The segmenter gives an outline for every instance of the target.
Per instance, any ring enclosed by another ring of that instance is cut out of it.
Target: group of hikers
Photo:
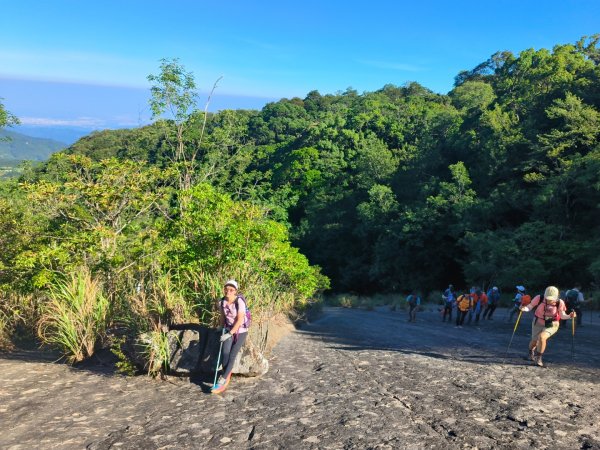
[[[582,326],[581,317],[581,309],[584,299],[580,285],[576,284],[574,288],[561,295],[555,286],[548,286],[543,293],[531,298],[523,285],[515,286],[516,292],[508,317],[511,322],[515,314],[521,316],[522,312],[534,311],[531,339],[529,343],[529,356],[539,367],[544,365],[542,358],[546,348],[547,340],[557,332],[560,326],[561,320],[576,319],[578,326]],[[227,387],[230,380],[234,362],[246,339],[251,320],[245,297],[238,292],[238,283],[234,280],[228,280],[224,285],[223,295],[218,304],[221,334],[219,354],[212,391],[214,393],[222,393]],[[464,323],[479,322],[483,312],[482,320],[493,320],[494,313],[500,302],[500,291],[496,285],[486,292],[475,286],[466,291],[456,291],[451,283],[442,295],[443,304],[442,321],[452,322],[453,310],[456,310],[456,327],[462,327]],[[422,299],[414,290],[406,298],[409,308],[409,321],[414,323]]]
[[[565,320],[572,319],[577,321],[577,326],[582,326],[582,318],[581,309],[585,300],[581,290],[581,286],[577,283],[575,287],[561,294],[556,286],[548,286],[543,293],[532,297],[526,292],[526,288],[522,285],[515,286],[516,291],[507,318],[511,323],[516,313],[520,317],[523,312],[534,311],[534,316],[532,324],[532,336],[529,345],[529,356],[539,367],[544,365],[542,358],[546,347],[547,339],[554,335]],[[456,291],[451,283],[442,295],[443,308],[441,309],[442,321],[452,323],[452,314],[456,309],[456,327],[461,329],[464,323],[470,324],[474,317],[474,322],[478,323],[483,312],[482,320],[493,320],[494,313],[500,302],[500,290],[495,285],[486,292],[475,286],[466,291]],[[409,308],[409,322],[416,322],[416,313],[421,303],[421,298],[416,292],[412,292],[406,298]]]

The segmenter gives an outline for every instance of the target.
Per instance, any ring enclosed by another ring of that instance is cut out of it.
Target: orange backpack
[[[531,296],[527,294],[522,294],[521,301],[520,305],[521,307],[529,305],[531,302]]]
[[[457,302],[457,308],[461,311],[468,311],[470,308],[472,304],[471,298],[467,295],[462,295],[458,297]]]

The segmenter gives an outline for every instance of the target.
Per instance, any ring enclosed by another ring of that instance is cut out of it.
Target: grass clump
[[[97,342],[105,336],[110,303],[102,290],[100,282],[92,277],[87,267],[74,271],[66,281],[58,281],[51,285],[49,302],[42,309],[41,316],[38,326],[38,334],[43,343],[58,348],[70,363],[78,362],[93,355]]]

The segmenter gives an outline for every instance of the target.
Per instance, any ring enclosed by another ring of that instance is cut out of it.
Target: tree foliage
[[[316,266],[320,266],[335,290],[365,292],[417,289],[427,292],[448,284],[511,287],[519,283],[538,290],[546,284],[598,283],[600,219],[600,79],[598,35],[549,49],[496,53],[476,67],[457,75],[453,91],[442,96],[414,82],[403,86],[387,85],[377,91],[360,94],[351,89],[326,96],[313,90],[304,98],[280,99],[259,111],[227,110],[212,114],[196,110],[194,77],[176,60],[163,60],[159,75],[148,77],[153,84],[152,108],[157,118],[170,108],[171,118],[140,129],[92,133],[43,166],[23,176],[20,185],[6,185],[2,188],[0,221],[6,250],[0,258],[0,283],[26,290],[43,286],[82,263],[98,274],[114,299],[127,296],[114,287],[116,278],[129,288],[168,276],[176,286],[199,300],[200,292],[214,292],[214,275],[236,274],[259,286],[280,287],[299,302],[327,284]]]

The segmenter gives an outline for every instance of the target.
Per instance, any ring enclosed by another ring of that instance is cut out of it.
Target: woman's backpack
[[[239,310],[239,303],[238,303],[240,299],[244,302],[246,309],[245,317],[243,325],[244,328],[249,329],[250,326],[252,322],[252,318],[251,311],[248,305],[248,303],[244,296],[241,294],[239,294],[236,299],[235,304],[236,302],[236,309]]]

